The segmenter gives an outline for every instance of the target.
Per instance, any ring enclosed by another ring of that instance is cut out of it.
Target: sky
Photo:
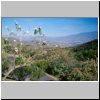
[[[33,35],[34,33],[34,29],[38,27],[41,27],[42,28],[42,32],[43,32],[45,36],[54,37],[59,37],[64,36],[75,35],[75,34],[87,32],[98,31],[98,18],[2,18],[2,35],[8,34],[8,36],[11,31],[17,32],[15,26],[14,21],[17,21],[18,23],[24,30],[30,32],[26,35]],[[8,26],[10,29],[10,31],[8,32],[5,27]]]

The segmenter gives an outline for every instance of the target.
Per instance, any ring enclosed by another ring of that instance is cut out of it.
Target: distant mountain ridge
[[[98,31],[92,31],[94,32],[89,32],[81,33],[74,35],[67,36],[63,37],[50,37],[44,36],[43,40],[44,40],[45,42],[46,40],[49,45],[50,47],[51,45],[51,47],[55,45],[59,45],[63,47],[75,46],[78,45],[83,44],[90,41],[97,39],[98,39]],[[35,38],[30,36],[28,37],[23,37],[22,40],[23,42],[30,45],[34,43],[32,42],[34,39]],[[18,40],[18,39],[16,36],[17,40]],[[11,37],[10,39],[12,40]]]
[[[64,46],[73,46],[85,43],[93,40],[98,39],[98,32],[96,31],[92,32],[80,33],[79,34],[67,36],[66,37],[62,37],[48,38],[50,37],[45,38],[48,42],[53,43],[62,44]]]

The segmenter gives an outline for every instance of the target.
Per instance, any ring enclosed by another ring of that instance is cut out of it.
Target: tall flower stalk
[[[43,40],[42,39],[44,35],[42,31],[42,29],[43,28],[39,27],[34,30],[35,40],[38,47],[39,48],[41,44],[42,47]]]
[[[22,29],[20,25],[15,21],[15,26],[18,33],[19,31],[19,43],[20,41],[19,46],[19,58],[21,55],[21,35],[22,37],[21,33]]]
[[[14,70],[15,68],[15,64],[16,56],[15,58],[16,46],[16,40],[13,40],[14,44]]]

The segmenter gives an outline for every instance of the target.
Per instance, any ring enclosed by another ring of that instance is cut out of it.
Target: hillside
[[[21,49],[21,56],[19,55],[14,56],[14,51],[9,49],[11,46],[7,44],[5,44],[5,42],[2,38],[2,75],[3,75],[7,76],[6,80],[9,77],[17,81],[23,81],[27,80],[32,81],[44,81],[44,80],[48,81],[52,79],[51,78],[48,80],[48,76],[45,76],[45,73],[50,76],[55,77],[60,81],[94,81],[98,80],[98,62],[97,58],[98,50],[98,40],[94,40],[90,42],[73,47],[69,48],[70,47],[62,48],[58,47],[52,48],[46,49],[48,48],[41,48],[39,47],[38,49],[30,48],[26,45],[22,45],[20,49]],[[12,66],[11,65],[11,57],[12,59],[13,57],[12,61],[16,66],[14,70],[10,70],[14,67]],[[14,62],[13,60],[14,58],[15,60]],[[8,59],[5,58],[7,57]],[[18,66],[20,67],[17,67]]]
[[[94,40],[81,45],[74,47],[73,51],[75,52],[75,55],[78,60],[83,60],[92,59],[96,59],[98,56],[98,40],[96,39]]]

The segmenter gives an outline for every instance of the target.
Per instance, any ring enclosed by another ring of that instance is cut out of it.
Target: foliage
[[[24,57],[26,58],[30,57],[31,53],[29,48],[27,46],[23,45],[21,48],[21,52]]]
[[[23,66],[14,70],[10,75],[13,79],[20,81],[25,81],[27,78],[27,76],[30,76],[30,79],[28,79],[34,81],[38,79],[43,75],[44,75],[43,71],[33,64],[28,66]]]
[[[22,57],[17,57],[15,60],[15,64],[18,65],[25,63],[24,62]]]
[[[8,70],[11,63],[9,60],[5,60],[3,61],[2,62],[2,73],[4,73]]]
[[[98,70],[97,61],[96,61],[92,59],[93,60],[89,60],[82,63],[83,65],[83,67],[80,66],[80,68],[74,67],[76,68],[69,68],[67,72],[63,75],[60,76],[60,80],[61,80],[65,81],[63,80],[70,81],[93,81],[98,80]]]
[[[43,73],[47,73],[56,77],[61,81],[94,81],[98,80],[98,45],[98,41],[96,40],[91,42],[75,47],[69,48],[64,48],[56,47],[58,48],[53,48],[41,49],[43,48],[35,49],[31,46],[23,45],[21,47],[21,55],[20,57],[16,57],[15,61],[15,65],[21,65],[21,67],[14,70],[10,75],[13,79],[20,81],[25,81],[28,76],[32,82],[37,80],[45,74]],[[5,43],[3,39],[2,40],[2,73],[3,73],[8,70],[10,63],[7,59],[6,61],[6,53],[9,54],[10,54],[11,50],[11,46],[6,44]],[[25,66],[22,65],[26,63],[28,64]],[[27,59],[28,59],[30,58],[29,62],[27,62]],[[7,49],[7,53],[6,51]],[[26,60],[24,60],[25,58]],[[41,33],[41,30],[40,31]]]
[[[37,80],[44,75],[44,73],[42,69],[41,69],[37,66],[33,64],[30,66],[31,74],[31,78],[29,79],[33,81]]]
[[[15,69],[10,75],[12,78],[18,81],[24,81],[26,76],[29,74],[29,73],[26,67],[22,67]]]
[[[83,60],[93,59],[91,58],[95,59],[96,59],[96,58],[98,55],[98,40],[93,40],[95,41],[89,42],[80,46],[75,47],[73,50],[75,54],[76,59],[81,60],[82,60],[85,61]]]

